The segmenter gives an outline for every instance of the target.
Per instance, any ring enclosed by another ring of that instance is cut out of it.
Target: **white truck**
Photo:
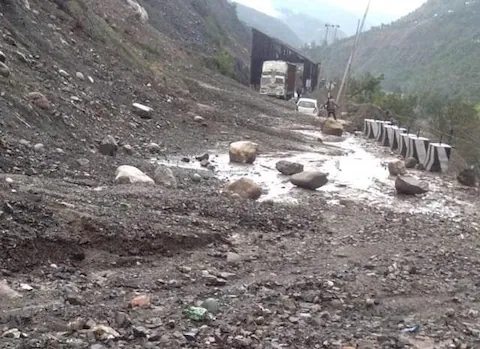
[[[297,69],[296,65],[283,61],[265,61],[263,64],[260,88],[260,94],[282,98],[287,100],[293,97],[295,92],[296,74]]]

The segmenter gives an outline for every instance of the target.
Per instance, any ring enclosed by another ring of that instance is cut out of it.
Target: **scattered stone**
[[[127,314],[123,312],[117,312],[115,316],[115,322],[118,327],[123,328],[129,327],[131,324],[132,323],[131,320]]]
[[[323,125],[322,130],[323,134],[328,135],[340,137],[343,135],[344,129],[341,123],[331,118],[327,118],[327,119]]]
[[[416,167],[418,163],[418,162],[415,158],[411,157],[412,158],[408,158],[405,162],[405,167],[408,169],[412,169]]]
[[[237,194],[241,197],[247,199],[255,200],[259,199],[262,194],[262,188],[253,181],[247,178],[242,178],[229,184],[226,188],[228,192]]]
[[[123,145],[120,150],[125,154],[130,155],[134,155],[135,153],[135,152],[134,148],[130,145],[126,144],[128,145]]]
[[[147,145],[147,149],[150,153],[155,154],[157,154],[161,152],[161,147],[157,143],[151,142],[151,143]]]
[[[192,181],[196,183],[198,183],[202,181],[202,176],[197,173],[195,173],[192,177]]]
[[[117,152],[118,148],[118,145],[114,137],[110,135],[108,135],[102,140],[100,145],[99,148],[100,153],[106,156],[115,156]]]
[[[209,298],[202,302],[201,307],[202,307],[208,310],[209,313],[215,314],[219,312],[220,307],[220,303],[216,299],[212,298]]]
[[[322,172],[316,171],[310,172],[302,172],[294,175],[290,177],[290,182],[294,185],[301,188],[311,190],[315,190],[327,184],[328,183],[328,179],[326,174]]]
[[[117,331],[110,327],[103,325],[97,325],[92,328],[91,331],[96,339],[101,341],[112,340],[120,337],[120,335]]]
[[[115,183],[120,184],[131,184],[140,183],[149,184],[153,184],[156,182],[151,178],[147,176],[147,175],[137,168],[132,166],[124,165],[117,168],[116,173]]]
[[[470,169],[465,169],[458,174],[457,179],[460,184],[470,187],[475,187],[477,183],[477,181],[475,171],[473,168],[468,168]]]
[[[243,163],[252,164],[256,160],[258,149],[258,144],[250,141],[241,141],[235,142],[230,144],[229,151],[230,162]]]
[[[22,138],[19,142],[20,145],[25,147],[29,148],[31,147],[31,143],[27,140],[23,139]]]
[[[149,307],[151,303],[151,299],[150,296],[146,295],[140,295],[131,299],[129,303],[129,307],[132,308],[144,308]]]
[[[76,72],[76,75],[77,79],[82,80],[80,81],[84,81],[85,79],[85,78],[84,74],[80,72]]]
[[[66,71],[62,69],[60,69],[59,72],[60,75],[66,78],[69,78],[70,76],[70,74]]]
[[[398,176],[395,182],[395,187],[398,194],[411,195],[418,195],[427,193],[429,190],[428,183],[420,181],[412,177],[406,176]]]
[[[201,162],[205,160],[209,160],[209,155],[210,154],[206,153],[205,154],[198,156],[195,158],[196,160]]]
[[[207,160],[202,160],[200,163],[201,166],[206,168],[210,166],[208,165],[211,165],[209,161]]]
[[[289,176],[300,173],[304,171],[304,166],[301,164],[282,160],[282,161],[277,162],[276,167],[277,170],[284,175]]]
[[[201,123],[205,121],[205,119],[201,116],[198,115],[194,116],[194,121],[198,123]]]
[[[406,166],[404,161],[399,160],[397,161],[393,161],[388,164],[388,169],[391,176],[395,176],[404,175],[407,173]]]
[[[137,103],[133,103],[132,105],[132,109],[134,113],[144,119],[151,119],[153,116],[153,108]]]
[[[42,94],[38,92],[32,92],[28,94],[28,100],[37,107],[41,109],[47,110],[51,109],[52,105],[50,101]]]
[[[34,147],[33,147],[36,152],[43,153],[45,150],[45,146],[43,144],[39,143],[37,144],[35,144]]]
[[[191,159],[190,161],[190,158],[186,157],[184,157],[180,160],[185,163],[190,163]]]
[[[29,61],[25,55],[21,52],[20,51],[16,51],[16,55],[19,60],[23,63],[28,64],[29,62]]]
[[[0,52],[0,63],[5,63],[6,61],[6,56],[1,50]]]
[[[87,159],[85,158],[81,158],[76,160],[77,164],[81,167],[85,167],[89,165],[90,163],[91,162]]]
[[[33,287],[28,284],[22,283],[20,285],[20,289],[24,291],[33,291]]]
[[[368,298],[367,300],[366,298],[366,303],[367,307],[373,307],[375,304],[375,300],[370,298]]]
[[[240,262],[243,260],[242,256],[236,253],[232,252],[228,252],[226,258],[228,263],[235,264]]]
[[[23,297],[21,295],[21,294],[11,288],[8,284],[6,280],[2,280],[1,282],[0,280],[0,299],[9,299],[11,300],[19,298]]]
[[[80,331],[84,329],[86,325],[86,323],[85,319],[81,318],[78,318],[68,323],[67,328],[71,331]]]
[[[148,329],[142,326],[134,326],[132,329],[133,334],[135,338],[147,338],[150,332]]]
[[[16,339],[20,339],[21,337],[25,337],[25,336],[22,332],[15,328],[4,332],[1,337],[5,338]]]
[[[168,167],[163,165],[159,165],[155,170],[154,175],[154,179],[156,184],[161,185],[168,188],[177,188],[178,184],[175,176],[172,170]]]
[[[8,66],[4,63],[0,62],[0,75],[4,77],[4,78],[8,78],[10,75],[10,70]]]

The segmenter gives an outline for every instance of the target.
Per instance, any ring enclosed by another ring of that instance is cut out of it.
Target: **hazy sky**
[[[426,0],[372,0],[371,13],[374,17],[378,17],[385,16],[385,18],[393,20],[401,17],[421,6]],[[349,11],[358,14],[364,13],[368,0],[327,0],[332,3]],[[235,0],[235,1],[256,9],[271,15],[275,15],[275,10],[270,0]]]

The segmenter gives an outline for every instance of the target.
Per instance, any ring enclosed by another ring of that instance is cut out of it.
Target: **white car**
[[[318,108],[318,104],[316,99],[300,98],[297,103],[296,106],[296,111],[297,111],[303,114],[313,115],[318,116],[319,109]]]

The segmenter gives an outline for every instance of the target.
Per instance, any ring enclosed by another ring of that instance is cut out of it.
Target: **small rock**
[[[104,325],[95,325],[91,330],[91,332],[97,340],[105,341],[106,340],[112,340],[120,337],[120,334],[112,328]]]
[[[189,341],[195,341],[196,337],[198,334],[198,330],[191,330],[187,332],[185,332],[183,333],[184,337]]]
[[[86,325],[86,323],[85,319],[81,318],[78,318],[68,323],[67,328],[71,331],[80,331],[84,329]]]
[[[135,152],[134,148],[130,145],[126,144],[128,145],[124,145],[119,149],[125,154],[130,155],[134,155],[135,153]]]
[[[79,295],[75,293],[71,292],[72,293],[68,293],[65,299],[70,305],[79,306],[84,305],[85,303],[82,297]]]
[[[399,160],[397,161],[393,161],[388,164],[388,169],[391,176],[405,175],[407,172],[405,162]]]
[[[207,153],[206,152],[205,154],[198,156],[195,158],[196,160],[201,162],[207,160],[208,162],[209,158],[209,154]]]
[[[259,199],[262,194],[262,188],[253,181],[247,178],[242,178],[238,180],[229,184],[226,188],[227,192],[234,193],[238,195],[243,198],[248,199],[255,200]]]
[[[449,308],[448,310],[447,308],[445,315],[448,317],[454,317],[455,313],[456,313],[454,309],[453,308]]]
[[[418,163],[418,162],[415,158],[411,157],[412,158],[408,158],[405,162],[405,167],[408,169],[412,169],[416,167]]]
[[[276,169],[281,173],[284,175],[289,176],[300,173],[304,171],[304,167],[302,164],[290,162],[288,161],[278,161],[276,165]]]
[[[60,69],[59,72],[60,75],[66,78],[70,77],[70,74],[66,71],[62,69]]]
[[[117,312],[115,316],[115,322],[117,326],[121,328],[125,328],[131,325],[131,320],[127,314],[123,312]]]
[[[229,157],[231,162],[252,164],[256,160],[258,149],[258,144],[250,141],[241,141],[235,142],[230,144],[229,151]]]
[[[218,313],[218,312],[220,308],[220,304],[217,299],[211,298],[209,298],[202,302],[201,307],[205,308],[206,309],[211,313],[214,314]]]
[[[101,344],[94,344],[90,346],[90,349],[106,349],[106,347]]]
[[[137,307],[144,308],[149,307],[151,303],[151,300],[149,296],[147,295],[140,295],[140,296],[133,297],[129,303],[129,307],[132,308],[139,308]]]
[[[81,167],[85,167],[89,165],[90,163],[91,162],[87,159],[85,158],[81,158],[76,160],[77,164]]]
[[[20,298],[23,296],[22,295],[11,288],[8,284],[6,280],[2,280],[4,281],[0,281],[0,299],[8,299],[12,300],[15,299]]]
[[[10,70],[8,66],[4,63],[0,62],[0,76],[4,76],[2,77],[7,78],[10,76]]]
[[[28,291],[32,291],[33,289],[33,287],[27,284],[23,283],[21,283],[20,286],[21,290]]]
[[[134,326],[132,329],[133,334],[135,338],[147,338],[150,332],[148,329],[142,326]]]
[[[202,181],[202,176],[197,173],[195,173],[192,177],[192,181],[196,183],[198,183]]]
[[[398,194],[411,195],[418,195],[428,193],[429,189],[428,183],[420,181],[412,177],[406,176],[398,176],[395,182],[395,187]]]
[[[475,187],[477,183],[476,173],[474,168],[470,168],[462,171],[458,174],[457,179],[460,184],[470,187]]]
[[[194,116],[194,121],[198,123],[201,123],[205,121],[205,119],[201,116],[198,115]]]
[[[204,167],[208,167],[210,164],[211,163],[207,160],[202,160],[200,163],[201,166]]]
[[[100,153],[106,156],[115,156],[117,152],[118,148],[118,145],[114,137],[110,135],[108,135],[102,140],[100,145],[99,148]]]
[[[153,116],[153,108],[143,105],[139,103],[133,103],[132,108],[133,112],[137,115],[144,119],[151,119]]]
[[[154,179],[156,184],[161,185],[168,188],[177,188],[178,184],[175,176],[172,170],[168,167],[163,165],[159,165],[155,170],[154,175]]]
[[[6,56],[1,50],[0,52],[0,63],[5,63],[6,61]]]
[[[24,336],[18,329],[14,328],[15,329],[11,329],[3,333],[1,337],[6,338],[15,339],[19,339]]]
[[[191,159],[190,161],[190,158],[184,157],[180,160],[185,163],[190,163]]]
[[[77,79],[82,80],[80,81],[84,81],[85,79],[85,78],[84,74],[80,72],[76,72],[76,75]]]
[[[375,300],[370,298],[368,298],[367,300],[366,298],[366,303],[367,307],[373,307],[375,304]]]
[[[16,55],[19,60],[23,63],[28,64],[29,62],[29,61],[25,55],[21,52],[20,51],[16,51]]]
[[[243,260],[242,256],[236,253],[232,252],[228,252],[226,258],[228,263],[235,264],[240,262]]]
[[[48,110],[52,108],[52,105],[50,101],[42,94],[38,92],[32,92],[28,94],[28,100],[37,107],[41,109]]]
[[[34,149],[36,152],[43,153],[45,150],[45,146],[43,144],[39,143],[34,145]]]
[[[140,183],[149,184],[153,184],[156,182],[149,177],[139,169],[132,166],[124,165],[117,168],[116,173],[115,183],[120,184],[131,184]]]
[[[29,148],[31,147],[31,143],[28,141],[24,139],[21,139],[19,142],[19,144],[25,147]]]
[[[161,152],[161,146],[156,143],[152,142],[147,145],[147,149],[150,153],[154,154],[157,154]]]
[[[302,172],[291,176],[290,181],[292,184],[301,188],[311,190],[315,190],[327,184],[328,182],[327,176],[325,173],[317,171],[311,172]]]

